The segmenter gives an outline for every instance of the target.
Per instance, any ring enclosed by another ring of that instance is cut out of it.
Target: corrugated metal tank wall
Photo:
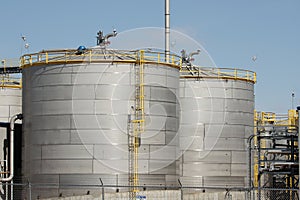
[[[100,185],[100,177],[105,185],[128,185],[128,147],[127,126],[128,114],[134,114],[133,110],[135,94],[135,62],[116,62],[116,60],[127,59],[114,57],[114,63],[109,59],[96,63],[82,63],[76,64],[71,61],[66,64],[45,64],[27,67],[23,69],[23,104],[25,145],[24,174],[32,184],[50,183],[56,185],[69,185],[73,184]],[[161,64],[144,64],[145,104],[146,123],[145,132],[142,136],[142,143],[139,149],[139,160],[140,184],[155,185],[172,185],[177,184],[178,172],[175,160],[178,146],[177,130],[179,125],[178,102],[177,98],[179,87],[179,68]],[[56,196],[61,192],[65,195],[84,194],[85,190],[66,190],[56,187],[51,189],[34,191],[32,195],[41,197]],[[93,54],[104,53],[93,50]]]
[[[204,77],[202,78],[181,78],[180,83],[180,100],[181,110],[180,135],[180,150],[182,155],[180,169],[181,181],[183,185],[190,186],[206,186],[225,187],[229,186],[242,187],[246,186],[247,168],[247,163],[246,144],[247,138],[253,131],[254,93],[254,83],[249,81]]]

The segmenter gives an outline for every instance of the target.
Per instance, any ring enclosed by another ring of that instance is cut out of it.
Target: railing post
[[[160,53],[158,53],[157,59],[157,63],[160,63]]]
[[[89,50],[89,60],[90,64],[92,60],[92,52],[93,51]]]
[[[234,75],[235,79],[239,78],[237,76],[237,69],[234,69]]]
[[[48,63],[48,52],[45,53],[46,57],[46,63]]]
[[[28,195],[29,200],[33,199],[32,198],[31,190],[32,188],[31,183],[28,181],[28,188],[29,192],[28,190],[29,194],[28,192],[29,196]]]

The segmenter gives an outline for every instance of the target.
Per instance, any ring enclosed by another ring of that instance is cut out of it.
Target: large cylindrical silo
[[[250,71],[233,69],[201,68],[183,68],[180,81],[180,105],[181,109],[180,134],[180,150],[182,155],[180,167],[181,183],[186,186],[215,187],[242,187],[246,186],[247,172],[247,139],[249,135],[253,133],[254,91],[254,84],[256,80],[255,73]]]
[[[176,136],[179,124],[178,103],[177,96],[179,89],[179,70],[178,63],[179,59],[172,57],[168,64],[163,60],[164,56],[159,53],[154,53],[139,51],[130,51],[108,50],[100,48],[94,48],[81,52],[70,50],[45,51],[35,54],[23,56],[23,94],[24,136],[25,155],[23,172],[26,179],[33,184],[51,184],[59,187],[37,190],[33,190],[33,195],[43,197],[55,196],[62,192],[64,196],[87,193],[84,189],[72,189],[68,190],[62,186],[73,185],[101,185],[100,179],[107,185],[128,185],[128,134],[131,130],[128,119],[134,117],[134,113],[136,97],[136,68],[143,66],[143,83],[144,89],[145,132],[141,136],[141,145],[139,149],[139,169],[140,185],[173,185],[177,183],[178,173],[176,166],[176,156],[178,141]]]
[[[1,165],[2,169],[7,168],[7,150],[8,146],[5,147],[5,141],[3,140],[7,139],[7,134],[9,130],[8,128],[11,117],[22,112],[21,110],[22,108],[21,104],[22,102],[22,98],[21,79],[18,77],[13,77],[12,75],[8,74],[4,74],[0,75],[0,120],[1,124],[0,135],[0,155]],[[21,136],[16,136],[19,137]]]
[[[11,158],[10,127],[10,121],[13,116],[22,112],[21,110],[22,96],[21,82],[20,75],[16,75],[5,73],[6,68],[0,68],[4,73],[0,75],[0,158],[1,178],[6,178],[10,176],[11,172],[11,163],[10,156]],[[17,183],[21,182],[21,142],[22,136],[21,129],[21,125],[17,122],[14,128],[14,165],[13,163],[14,176],[11,182]],[[3,184],[0,189],[0,193],[5,196],[9,196],[12,191],[17,199],[19,194],[18,189],[21,189],[17,186],[11,187]]]

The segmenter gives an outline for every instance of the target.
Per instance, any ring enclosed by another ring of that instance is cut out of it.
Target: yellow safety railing
[[[48,64],[74,63],[87,62],[105,62],[109,61],[114,62],[140,62],[139,54],[140,50],[134,51],[110,50],[92,49],[88,49],[85,51],[83,53],[73,49],[67,49],[65,50],[44,50],[40,52],[31,54],[26,54],[21,57],[21,67],[24,68],[37,65]],[[179,68],[181,63],[181,57],[180,57],[171,53],[170,57],[169,62],[166,62],[164,53],[158,52],[144,51],[144,56],[142,60],[145,63],[150,63],[165,64],[170,65],[174,67]]]
[[[0,88],[14,88],[21,89],[22,87],[22,82],[21,78],[13,77],[12,77],[8,75],[0,75]]]
[[[256,83],[256,73],[252,71],[242,69],[224,68],[215,68],[211,67],[211,68],[196,66],[192,66],[192,69],[186,68],[186,67],[181,69],[181,75],[180,73],[181,78],[209,78],[228,79],[241,80]]]

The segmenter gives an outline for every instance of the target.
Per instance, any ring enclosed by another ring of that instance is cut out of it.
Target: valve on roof
[[[194,52],[191,52],[191,53],[187,55],[186,51],[183,49],[182,48],[181,53],[182,61],[189,66],[191,66],[191,62],[195,60],[194,59],[193,56],[197,55],[202,51],[198,50]]]
[[[99,31],[97,34],[97,45],[101,46],[105,46],[110,44],[111,43],[107,40],[111,37],[116,37],[117,33],[117,32],[114,28],[113,32],[108,34],[104,36],[103,31]]]

